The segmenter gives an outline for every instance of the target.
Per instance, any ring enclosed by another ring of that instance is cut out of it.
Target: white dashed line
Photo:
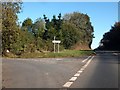
[[[85,69],[87,66],[88,65],[83,65],[85,66],[81,67]]]
[[[77,72],[81,73],[84,72],[80,70]]]
[[[75,81],[77,78],[78,77],[73,77],[68,81]]]
[[[68,88],[72,85],[75,80],[77,80],[77,77],[80,76],[80,75],[85,69],[92,60],[94,57],[95,56],[89,56],[88,58],[82,61],[83,62],[84,62],[89,59],[89,61],[78,71],[77,72],[70,80],[69,78],[69,82],[67,82],[62,86]]]
[[[117,53],[113,53],[115,55],[119,55]]]
[[[84,68],[81,68],[80,71],[84,71]]]
[[[58,61],[63,59],[58,58],[55,60],[59,60]]]
[[[74,83],[72,82],[68,82],[64,84],[63,87],[69,87]]]
[[[80,76],[80,73],[77,73],[73,76],[77,77]]]

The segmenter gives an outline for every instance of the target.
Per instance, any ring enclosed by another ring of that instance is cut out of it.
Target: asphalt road
[[[118,88],[119,85],[118,80],[118,67],[119,63],[118,61],[120,57],[117,53],[99,53],[95,56],[90,56],[75,58],[48,58],[50,59],[45,58],[37,59],[39,58],[33,59],[2,59],[2,83],[3,88]]]

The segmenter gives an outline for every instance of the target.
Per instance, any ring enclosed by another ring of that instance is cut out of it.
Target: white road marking
[[[86,60],[90,59],[89,60],[78,72],[74,75],[75,76],[70,79],[69,78],[69,82],[67,82],[62,86],[64,87],[68,87],[66,88],[70,87],[77,78],[79,75],[80,77],[80,74],[84,71],[82,70],[86,70],[85,69],[92,60],[94,57],[95,56],[90,56],[86,59],[85,60]],[[82,61],[86,62],[84,60]]]
[[[81,68],[80,71],[84,71],[84,68]]]
[[[55,60],[59,60],[58,61],[63,59],[58,58]]]
[[[83,62],[83,63],[87,61],[91,56],[90,56],[81,62]]]
[[[92,60],[94,57],[94,56],[84,65],[88,66],[88,65]]]
[[[84,72],[80,70],[77,72],[81,73]]]
[[[81,69],[81,70],[85,70],[86,67],[84,65]]]
[[[117,53],[113,53],[115,55],[119,55]]]
[[[68,82],[64,84],[63,87],[69,87],[74,83],[72,82]]]
[[[86,63],[82,68],[86,68],[87,67]]]
[[[77,78],[78,77],[73,77],[68,81],[75,81]]]
[[[80,73],[77,73],[73,76],[77,77],[80,76]]]

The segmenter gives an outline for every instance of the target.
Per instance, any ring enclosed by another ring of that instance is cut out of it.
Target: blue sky
[[[93,49],[97,47],[98,47],[99,43],[102,38],[104,33],[110,30],[111,26],[115,24],[114,23],[118,21],[118,3],[116,2],[24,2],[23,4],[23,8],[21,13],[19,15],[19,21],[23,22],[25,19],[29,17],[30,18],[34,21],[33,22],[38,18],[43,18],[43,14],[44,14],[49,18],[51,19],[53,15],[59,16],[58,15],[60,12],[62,15],[62,16],[67,13],[71,13],[76,11],[79,12],[86,14],[88,14],[93,27],[94,27],[94,34],[95,38],[93,40],[92,47]]]

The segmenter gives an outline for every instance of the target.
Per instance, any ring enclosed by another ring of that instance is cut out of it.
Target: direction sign
[[[59,40],[53,40],[52,43],[61,43],[61,41]]]

